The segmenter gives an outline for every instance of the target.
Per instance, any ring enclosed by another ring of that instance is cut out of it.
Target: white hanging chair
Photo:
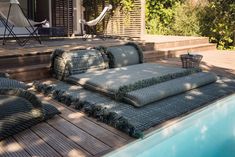
[[[95,30],[94,26],[95,26],[100,22],[103,20],[109,10],[110,11],[112,9],[112,5],[110,4],[106,6],[105,6],[103,10],[99,16],[95,19],[90,21],[80,20],[80,23],[84,24],[85,25],[86,25],[91,28],[92,38],[95,34]],[[86,40],[88,37],[88,35],[85,35],[84,39]]]

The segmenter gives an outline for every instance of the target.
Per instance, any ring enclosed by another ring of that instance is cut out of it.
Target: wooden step
[[[50,62],[50,53],[46,53],[46,54],[29,55],[12,57],[1,57],[0,60],[1,64],[0,65],[0,69],[9,68],[13,68],[29,66],[33,65],[44,64],[49,64]]]
[[[187,39],[176,41],[170,41],[155,43],[154,48],[155,50],[169,48],[173,48],[185,46],[191,46],[204,44],[208,44],[209,42],[209,38],[205,37],[197,37],[199,38],[191,39]]]
[[[76,41],[70,40],[72,41],[64,41],[64,43],[60,41],[59,40],[57,44],[56,41],[50,41],[53,43],[48,43],[48,45],[37,47],[29,48],[31,47],[25,47],[27,48],[22,47],[14,49],[8,49],[0,48],[0,58],[12,57],[27,56],[31,55],[48,54],[48,53],[50,54],[56,49],[72,50],[75,49],[82,49],[86,48],[102,46],[107,46],[105,47],[120,45],[126,43],[130,41],[112,40],[102,41],[104,40],[98,41]]]
[[[0,71],[4,72],[9,73],[11,78],[26,82],[38,80],[42,79],[49,78],[51,77],[50,70],[50,65],[48,64],[37,64],[39,65],[26,66],[17,68],[1,69],[0,70]]]
[[[161,53],[167,53],[168,55],[168,57],[177,57],[181,54],[184,54],[188,52],[195,53],[203,51],[214,50],[216,50],[216,44],[215,44],[207,43],[209,44],[204,44],[192,45],[186,46],[176,47],[163,49],[159,49],[158,52]]]
[[[156,61],[160,59],[166,59],[168,57],[168,53],[166,52],[151,51],[145,51],[143,52],[144,56],[144,60],[145,62],[149,62]]]
[[[170,41],[164,40],[162,41],[158,39],[159,40],[155,41],[141,42],[139,44],[145,52],[146,51],[158,50],[161,49],[172,48],[184,46],[188,46],[190,45],[195,46],[193,45],[208,44],[209,42],[209,38],[205,37],[183,38],[181,40],[180,36],[179,39],[169,40]]]

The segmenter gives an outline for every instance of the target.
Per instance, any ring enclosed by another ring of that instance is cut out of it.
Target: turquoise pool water
[[[233,95],[216,102],[201,110],[195,113],[191,114],[180,121],[167,127],[157,130],[147,137],[141,140],[138,140],[118,150],[107,155],[109,157],[234,157],[235,155],[235,95]]]

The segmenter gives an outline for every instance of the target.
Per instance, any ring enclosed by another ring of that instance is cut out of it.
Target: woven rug
[[[228,79],[224,78],[220,78],[216,83],[211,84],[177,95],[155,102],[140,108],[133,107],[133,106],[128,104],[115,101],[107,97],[95,92],[90,91],[85,89],[80,86],[73,85],[58,81],[54,83],[46,82],[35,82],[34,85],[37,90],[42,93],[53,98],[58,101],[75,108],[81,110],[103,122],[125,132],[131,136],[138,138],[143,136],[143,132],[153,126],[158,125],[169,120],[173,118],[178,117],[191,112],[196,109],[209,104],[213,101],[233,93],[235,92],[235,81]]]

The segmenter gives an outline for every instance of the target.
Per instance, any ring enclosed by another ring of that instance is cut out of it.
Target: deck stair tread
[[[105,41],[99,41],[85,42],[81,41],[77,42],[63,43],[54,45],[54,44],[42,46],[40,47],[28,47],[30,48],[25,47],[12,49],[7,49],[8,53],[5,53],[5,49],[4,48],[0,48],[0,58],[2,57],[4,58],[9,57],[26,56],[42,54],[49,54],[53,52],[55,50],[53,49],[60,48],[66,50],[76,49],[80,49],[85,48],[99,46],[101,45],[106,46],[113,46],[127,43],[129,41],[113,40],[109,40]]]
[[[182,46],[169,48],[158,49],[158,51],[171,51],[186,50],[192,50],[190,49],[205,47],[210,46],[215,47],[215,44],[210,43],[206,43],[204,44],[190,45],[186,46]]]
[[[33,65],[21,67],[17,67],[4,69],[0,69],[1,72],[5,72],[10,74],[11,78],[16,79],[22,81],[28,82],[33,80],[43,79],[51,77],[50,70],[50,64],[40,64],[36,65]]]
[[[0,71],[6,72],[9,73],[16,73],[28,71],[33,71],[37,69],[48,68],[49,70],[50,64],[36,64],[38,65],[25,66],[21,67],[17,67],[5,69],[0,69]]]

